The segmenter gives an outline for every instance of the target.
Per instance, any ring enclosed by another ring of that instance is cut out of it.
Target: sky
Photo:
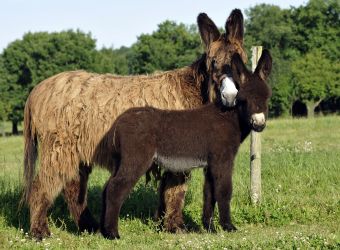
[[[21,39],[25,33],[30,32],[46,31],[51,32],[73,29],[74,30],[79,29],[86,33],[91,33],[92,37],[97,40],[97,48],[108,47],[118,48],[122,46],[130,46],[137,41],[137,37],[143,33],[151,33],[157,29],[158,24],[166,20],[172,20],[179,23],[192,24],[196,24],[196,18],[199,13],[204,12],[213,20],[218,27],[224,27],[225,22],[233,8],[239,8],[245,16],[244,10],[249,8],[257,4],[264,3],[277,5],[283,8],[297,7],[306,4],[307,0],[192,0],[173,0],[169,1],[159,0],[121,0],[117,1],[111,0],[58,0],[54,1],[50,0],[0,0],[0,52],[7,47],[9,43],[17,39]]]

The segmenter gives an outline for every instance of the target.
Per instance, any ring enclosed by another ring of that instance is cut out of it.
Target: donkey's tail
[[[36,131],[32,123],[31,111],[29,97],[25,105],[24,114],[24,189],[22,198],[20,204],[21,206],[24,202],[28,203],[32,187],[35,170],[35,167],[38,154],[37,146],[37,138]]]

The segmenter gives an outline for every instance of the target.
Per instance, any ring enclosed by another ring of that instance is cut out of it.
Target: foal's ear
[[[234,9],[231,13],[226,22],[225,27],[226,33],[226,37],[231,40],[237,40],[242,44],[243,44],[244,30],[244,21],[242,13],[239,9]]]
[[[258,74],[261,79],[265,81],[266,81],[268,77],[271,72],[272,66],[272,58],[268,50],[266,49],[264,50],[263,50],[262,54],[258,62],[257,66],[255,70],[255,74]]]
[[[197,21],[201,38],[204,43],[206,48],[208,48],[209,47],[211,43],[219,39],[220,35],[220,33],[217,27],[211,19],[204,13],[200,13],[197,18]]]
[[[248,71],[245,65],[242,60],[240,55],[238,53],[234,53],[231,60],[232,76],[234,81],[241,87],[245,83],[246,79],[246,75],[248,72]]]

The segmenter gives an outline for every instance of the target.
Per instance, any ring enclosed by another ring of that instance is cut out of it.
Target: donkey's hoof
[[[182,217],[183,216],[172,216],[174,217],[169,217],[164,220],[164,231],[171,233],[184,233],[187,231],[183,220]]]
[[[30,232],[32,238],[36,239],[36,240],[40,241],[44,238],[50,237],[51,234],[48,228],[32,228]]]
[[[229,223],[230,224],[226,224],[223,226],[223,230],[226,231],[230,232],[237,231],[237,229],[233,224]]]
[[[168,232],[169,233],[186,233],[187,231],[187,230],[184,224],[181,224],[177,225],[168,225],[164,226],[164,231]]]

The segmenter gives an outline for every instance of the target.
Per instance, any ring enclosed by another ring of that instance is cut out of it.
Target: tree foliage
[[[2,56],[0,56],[0,122],[6,120],[10,112],[11,108],[11,106],[9,100],[9,95],[8,86],[6,83],[6,78],[4,69],[3,60]]]
[[[85,34],[79,31],[63,31],[65,32],[53,33],[42,32],[25,34],[21,40],[17,40],[11,43],[3,52],[3,67],[5,79],[8,86],[9,102],[11,110],[8,118],[15,124],[23,120],[23,109],[25,101],[31,89],[39,82],[55,74],[68,70],[85,69],[90,70],[94,67],[95,40],[91,38],[90,34]]]
[[[327,98],[330,98],[340,96],[340,62],[333,62],[329,59],[319,50],[314,50],[309,52],[300,58],[294,61],[292,65],[292,79],[297,98],[306,104],[308,113],[308,116],[313,116],[314,110],[321,102]]]
[[[251,46],[257,44],[265,47],[271,50],[274,49],[283,51],[289,48],[289,45],[293,35],[291,20],[289,17],[289,11],[280,9],[279,7],[274,5],[260,4],[246,10],[246,14],[247,18],[245,22],[246,32],[245,31],[247,38],[251,37],[251,43],[246,45]]]
[[[101,73],[110,73],[114,74],[125,75],[129,74],[129,72],[128,57],[130,52],[130,48],[124,47],[122,47],[118,49],[108,48],[103,48],[96,53],[95,58],[95,62],[93,70],[96,72]]]
[[[134,74],[149,73],[159,70],[168,70],[188,65],[198,58],[198,56],[201,52],[200,40],[196,26],[186,26],[183,24],[177,24],[171,21],[165,21],[158,26],[158,30],[151,34],[143,34],[138,37],[138,41],[133,45],[129,63],[130,73]]]
[[[310,0],[305,6],[301,6],[297,8],[281,9],[277,6],[264,4],[257,5],[246,12],[248,17],[246,21],[246,45],[258,44],[270,49],[274,59],[273,73],[270,81],[273,91],[273,95],[270,105],[270,113],[273,115],[280,115],[288,112],[294,101],[299,100],[307,103],[333,96],[338,96],[339,82],[339,73],[340,43],[339,1],[335,0]]]
[[[310,0],[306,6],[291,9],[291,18],[294,25],[292,27],[295,35],[291,42],[293,47],[297,48],[301,53],[305,54],[312,50],[319,49],[329,58],[333,61],[338,60],[340,56],[340,44],[339,40],[340,34],[340,19],[339,15],[340,11],[340,2],[337,0]]]

